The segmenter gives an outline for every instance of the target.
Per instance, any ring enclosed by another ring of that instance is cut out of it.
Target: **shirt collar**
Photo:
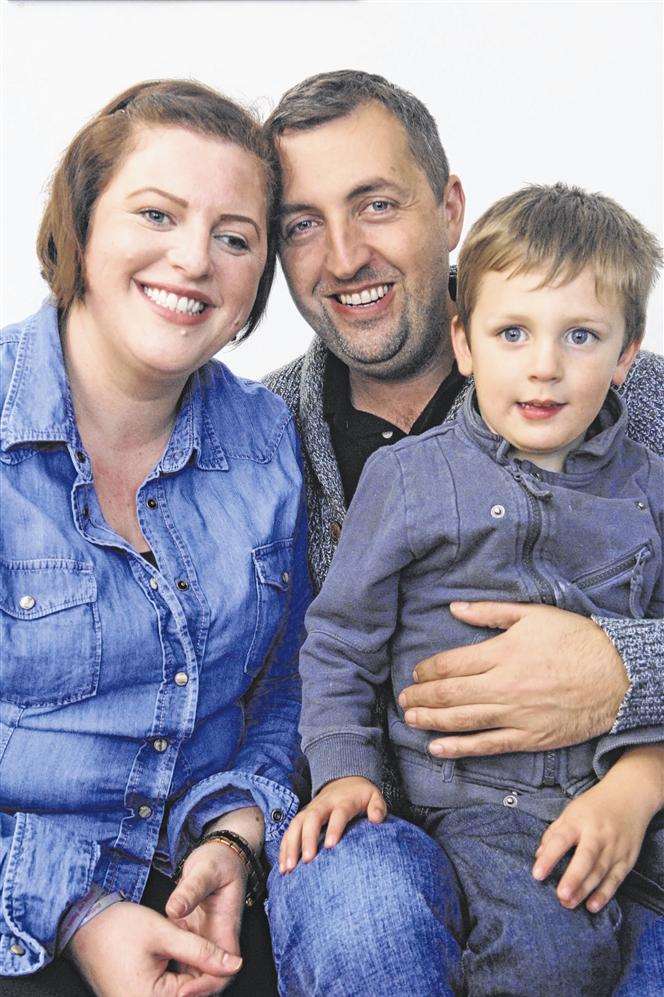
[[[627,413],[624,403],[615,390],[611,387],[600,412],[587,433],[583,442],[566,457],[564,473],[585,473],[597,470],[611,459],[616,448],[625,436],[627,423]],[[481,417],[476,400],[476,393],[474,386],[466,395],[459,414],[460,425],[465,434],[483,450],[491,455],[500,463],[508,463],[510,446],[507,440],[491,431]],[[547,478],[555,477],[556,472],[542,471]]]
[[[81,448],[59,335],[57,309],[52,301],[47,301],[38,312],[24,322],[19,340],[11,381],[0,420],[0,449],[4,451],[12,447],[41,443],[62,442],[76,448]],[[155,470],[173,474],[194,458],[197,466],[205,470],[226,470],[228,465],[224,452],[217,439],[210,421],[205,418],[203,398],[205,377],[198,370],[189,379],[183,392],[174,428],[165,451]]]

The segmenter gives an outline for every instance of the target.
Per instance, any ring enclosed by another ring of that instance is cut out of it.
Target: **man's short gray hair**
[[[449,166],[434,119],[423,103],[412,94],[396,86],[380,76],[357,70],[341,70],[312,76],[287,91],[265,123],[265,130],[273,143],[285,130],[308,130],[333,120],[347,116],[360,106],[375,100],[391,111],[404,127],[413,157],[426,175],[434,195],[441,201],[449,175]]]

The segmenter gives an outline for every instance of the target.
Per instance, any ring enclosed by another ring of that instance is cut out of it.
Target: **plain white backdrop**
[[[83,122],[119,91],[140,80],[170,76],[194,77],[267,114],[287,87],[318,71],[356,67],[380,74],[419,96],[434,114],[453,169],[463,180],[469,202],[465,229],[494,199],[528,182],[569,181],[614,197],[662,239],[662,5],[656,2],[480,3],[355,2],[303,3],[28,2],[1,0],[4,109],[2,137],[2,325],[34,312],[47,292],[38,272],[34,244],[48,178],[65,146]],[[291,303],[284,280],[279,274],[264,322],[247,343],[222,355],[236,373],[255,378],[303,352],[312,334]],[[650,303],[646,342],[648,348],[663,353],[661,282]]]

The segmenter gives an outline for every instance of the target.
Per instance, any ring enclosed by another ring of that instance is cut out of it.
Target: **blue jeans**
[[[323,850],[315,860],[282,877],[276,868],[271,872],[268,909],[281,997],[441,997],[454,994],[576,997],[581,994],[650,997],[664,993],[663,922],[637,905],[624,904],[624,927],[616,933],[621,914],[615,901],[601,915],[589,915],[584,909],[568,912],[557,903],[553,883],[537,884],[530,875],[531,859],[543,828],[541,820],[504,808],[483,806],[450,812],[428,822],[431,835],[445,837],[445,850],[425,831],[392,816],[380,827],[361,820],[354,822],[334,850]],[[634,971],[620,975],[631,958]]]

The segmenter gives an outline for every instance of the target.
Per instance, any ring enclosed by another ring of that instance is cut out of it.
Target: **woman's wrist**
[[[264,841],[264,819],[261,810],[257,807],[247,807],[228,812],[205,826],[204,831],[205,835],[215,831],[228,830],[240,835],[247,843],[257,857],[261,853]]]

